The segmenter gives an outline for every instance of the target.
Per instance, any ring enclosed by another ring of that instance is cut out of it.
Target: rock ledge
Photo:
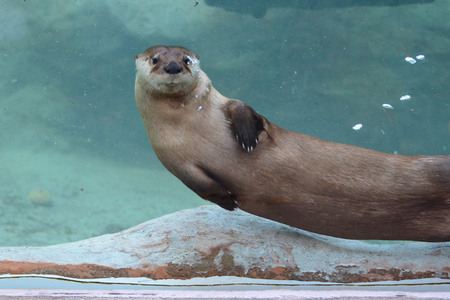
[[[338,239],[310,233],[239,211],[229,212],[215,206],[205,206],[197,208],[185,210],[155,219],[123,231],[76,242],[44,247],[12,247],[0,248],[0,274],[49,274],[82,279],[117,277],[145,277],[153,279],[188,279],[196,277],[233,276],[263,279],[309,281],[344,283],[367,282],[431,278],[450,279],[450,243],[417,243],[369,244],[364,242]]]

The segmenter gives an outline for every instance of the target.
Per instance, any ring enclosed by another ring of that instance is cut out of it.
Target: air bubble
[[[352,129],[356,131],[360,130],[363,126],[362,124],[357,124],[352,127]]]
[[[416,61],[414,58],[410,57],[406,57],[405,60],[406,61],[410,63],[411,64],[415,64],[416,62]]]
[[[418,60],[424,60],[425,59],[425,55],[417,55],[416,58]]]
[[[404,95],[400,97],[400,101],[406,101],[411,99],[411,96],[409,95]]]
[[[392,105],[388,104],[383,104],[382,107],[386,109],[394,109],[394,107]]]

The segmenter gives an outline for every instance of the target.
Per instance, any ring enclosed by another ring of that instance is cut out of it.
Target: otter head
[[[145,80],[148,84],[149,89],[153,92],[170,95],[180,93],[185,93],[194,88],[200,76],[199,57],[183,47],[176,47],[156,46],[148,49],[135,57],[138,79]]]

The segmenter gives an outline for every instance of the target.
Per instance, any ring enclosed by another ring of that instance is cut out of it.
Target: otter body
[[[355,239],[436,241],[450,241],[450,156],[412,156],[388,154],[353,146],[329,142],[302,134],[285,130],[268,121],[243,102],[224,97],[212,86],[208,77],[200,68],[197,56],[185,48],[156,46],[135,57],[137,72],[135,89],[137,105],[146,127],[150,141],[156,154],[166,168],[201,197],[229,210],[238,208],[256,215],[308,231],[342,238]]]

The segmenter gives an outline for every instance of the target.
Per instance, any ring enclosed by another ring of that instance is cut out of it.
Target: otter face
[[[181,91],[186,92],[190,87],[194,88],[199,78],[200,70],[198,56],[183,47],[172,47],[156,46],[148,49],[141,54],[135,57],[135,61],[137,70],[137,76],[143,78],[151,87],[164,94],[175,94]]]

